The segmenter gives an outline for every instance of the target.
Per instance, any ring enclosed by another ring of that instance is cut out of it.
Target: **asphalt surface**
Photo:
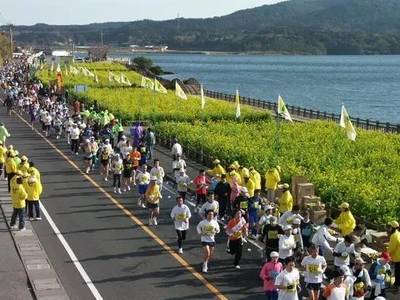
[[[65,140],[49,139],[59,150],[67,156],[68,160],[55,150],[41,137],[16,116],[8,117],[4,107],[0,107],[0,119],[10,131],[11,137],[6,141],[20,151],[21,155],[27,155],[41,171],[44,188],[42,202],[81,263],[97,289],[104,299],[209,299],[217,296],[207,286],[213,285],[222,295],[229,299],[263,299],[262,284],[257,276],[262,263],[259,252],[252,244],[246,244],[240,270],[233,269],[233,257],[225,253],[226,236],[223,232],[218,236],[215,256],[209,265],[209,273],[204,276],[206,280],[201,280],[202,248],[195,227],[200,220],[196,214],[193,217],[182,257],[189,265],[185,267],[167,250],[169,246],[175,251],[177,247],[174,227],[169,215],[170,211],[175,204],[175,196],[172,185],[163,190],[160,224],[156,227],[148,227],[167,245],[163,247],[150,234],[137,223],[147,223],[147,211],[137,207],[137,191],[132,191],[121,196],[113,194],[110,182],[104,182],[96,170],[90,175],[92,182],[73,166],[72,161],[83,171],[83,161],[82,156],[71,155]],[[46,220],[39,222],[33,222],[33,226],[67,292],[72,299],[92,299],[93,296]],[[171,165],[165,165],[166,170]]]

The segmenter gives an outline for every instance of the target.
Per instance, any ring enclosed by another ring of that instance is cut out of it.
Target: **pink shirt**
[[[193,182],[196,186],[196,194],[201,195],[207,195],[208,191],[208,184],[210,184],[210,182],[207,177],[202,175],[198,175],[193,181]]]
[[[276,291],[278,290],[275,285],[275,280],[277,276],[283,269],[282,263],[278,262],[275,263],[271,261],[266,263],[265,263],[263,267],[260,272],[259,277],[263,280],[264,284],[264,291]]]
[[[231,192],[230,197],[230,201],[232,204],[235,200],[240,194],[240,187],[238,183],[234,182],[231,185]]]

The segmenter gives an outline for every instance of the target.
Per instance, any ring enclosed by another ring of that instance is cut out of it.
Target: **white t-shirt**
[[[344,300],[346,295],[346,288],[343,284],[341,287],[336,287],[332,289],[331,293],[327,298],[327,300]]]
[[[214,220],[209,221],[206,219],[200,222],[197,226],[197,231],[201,236],[201,241],[204,242],[215,242],[215,234],[219,233],[220,232],[220,228],[218,222],[213,219]]]
[[[304,274],[306,283],[322,283],[323,279],[323,269],[327,264],[325,258],[322,256],[318,255],[316,256],[318,257],[314,258],[312,256],[308,256],[304,257],[301,263],[301,265],[305,268],[305,272]]]
[[[174,175],[176,179],[179,175],[180,170],[185,170],[186,168],[186,162],[182,159],[178,159],[180,160],[174,160],[172,163],[172,167],[174,171]]]
[[[297,248],[296,247],[296,243],[293,235],[290,235],[289,237],[285,235],[282,235],[279,239],[279,258],[284,259],[293,255],[293,249]]]
[[[80,139],[79,138],[80,133],[80,129],[78,128],[72,128],[70,132],[70,135],[71,139],[76,140]]]
[[[178,155],[182,156],[183,150],[182,151],[182,147],[179,143],[175,143],[172,147],[171,152],[172,155],[176,155],[180,154]]]
[[[206,211],[211,210],[214,212],[214,219],[217,219],[219,208],[219,204],[218,202],[214,200],[213,202],[206,201],[202,206],[199,212],[200,215],[204,218],[206,217],[205,214]]]
[[[278,274],[278,275],[275,280],[275,285],[292,286],[294,288],[290,290],[286,289],[280,289],[279,292],[278,296],[278,300],[298,300],[297,285],[299,284],[300,276],[299,271],[295,268],[290,272],[289,272],[285,270]]]
[[[301,220],[305,219],[299,214],[293,214],[293,212],[292,211],[288,211],[284,213],[283,213],[281,217],[279,218],[278,225],[279,223],[282,227],[286,225],[291,225],[294,219],[296,218]]]
[[[351,244],[348,248],[345,243],[346,242],[340,242],[335,246],[334,251],[335,252],[340,254],[343,253],[347,254],[347,256],[334,257],[334,265],[339,267],[345,265],[347,265],[347,267],[350,263],[350,254],[354,254],[355,252],[355,248],[354,244]]]
[[[188,175],[184,174],[186,175],[181,176],[181,175],[177,177],[176,181],[177,183],[177,191],[180,192],[187,192],[188,188],[188,184],[189,185],[191,181]]]
[[[261,216],[258,223],[260,224],[258,225],[265,225],[270,223],[270,218],[274,215],[270,214],[272,215],[265,215],[265,214]]]
[[[158,168],[156,167],[152,167],[151,172],[150,170],[150,175],[153,176],[157,177],[157,183],[161,185],[163,183],[163,179],[165,175],[164,169],[160,166]]]
[[[191,213],[189,207],[184,204],[180,207],[177,205],[172,209],[171,213],[171,217],[174,221],[175,229],[181,231],[188,230],[189,226],[189,220],[191,217]]]

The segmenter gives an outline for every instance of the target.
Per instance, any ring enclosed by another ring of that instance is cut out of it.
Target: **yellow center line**
[[[184,258],[179,255],[169,246],[138,218],[118,200],[110,194],[89,176],[82,171],[79,167],[56,146],[47,138],[40,133],[36,128],[32,129],[43,139],[61,156],[74,168],[84,177],[89,181],[120,209],[135,223],[165,250],[174,258],[197,279],[213,294],[220,300],[227,300],[228,298],[223,295],[217,288],[200,273],[193,268]],[[23,121],[27,126],[32,127],[25,119],[15,112],[19,119]]]

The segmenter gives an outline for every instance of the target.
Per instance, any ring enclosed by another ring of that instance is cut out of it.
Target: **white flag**
[[[96,72],[95,77],[94,79],[96,83],[99,83],[99,81],[97,73]]]
[[[344,105],[342,105],[340,121],[340,126],[344,128],[345,128],[347,136],[350,140],[355,141],[356,139],[357,134],[349,116],[349,115]]]
[[[109,71],[108,76],[108,78],[109,82],[113,82],[114,81],[114,77],[112,73],[112,72]]]
[[[141,85],[142,88],[147,88],[153,90],[154,90],[154,81],[149,78],[148,78],[144,76],[142,76]]]
[[[161,93],[167,94],[167,90],[155,77],[154,82],[154,90]]]
[[[279,94],[278,101],[278,115],[291,122],[293,122],[293,121],[289,112],[287,109],[287,108],[282,97]]]
[[[56,72],[58,73],[61,73],[61,68],[59,63],[57,66]]]
[[[50,68],[50,72],[53,72],[54,70],[54,65],[53,61]]]
[[[201,85],[201,91],[200,89],[201,99],[201,109],[204,110],[205,106],[205,99],[204,94],[203,85]]]
[[[188,99],[187,96],[181,87],[178,83],[179,82],[175,81],[175,87],[176,91],[175,92],[176,96],[177,96],[182,99],[186,100]]]
[[[236,90],[236,100],[235,98],[236,106],[236,119],[239,119],[241,115],[240,101],[239,90]]]

